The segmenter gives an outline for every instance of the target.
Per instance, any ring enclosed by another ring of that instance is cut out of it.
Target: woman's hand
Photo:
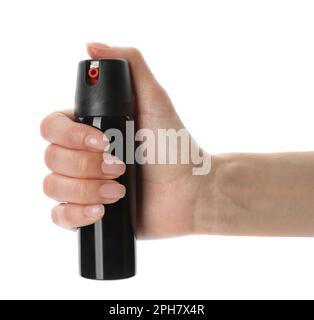
[[[41,133],[44,138],[51,143],[47,148],[45,156],[45,162],[52,173],[44,179],[44,191],[46,195],[62,203],[52,209],[52,218],[55,223],[66,228],[74,228],[94,223],[105,214],[103,204],[113,203],[125,195],[125,187],[113,180],[125,172],[125,163],[111,164],[103,163],[103,152],[108,146],[108,141],[103,140],[103,134],[95,128],[82,124],[73,122],[73,110],[53,112],[43,120],[41,126]],[[148,164],[139,166],[141,180],[138,185],[142,188],[137,190],[140,201],[137,205],[137,233],[139,238],[159,238],[196,233],[198,221],[197,217],[200,195],[201,183],[204,178],[200,176],[192,176],[192,165],[180,164]],[[165,91],[158,83],[149,69],[140,52],[133,48],[110,47],[96,43],[88,45],[87,50],[92,59],[123,58],[129,61],[134,82],[137,100],[137,128],[151,128],[154,132],[159,128],[167,128],[181,129],[183,125]]]
[[[210,174],[200,175],[192,175],[193,164],[154,164],[140,165],[139,197],[140,201],[137,205],[138,237],[143,238],[158,238],[191,234],[206,234],[280,236],[314,236],[314,152],[298,153],[252,154],[223,154],[214,156]],[[113,180],[126,170],[123,163],[110,166],[102,162],[102,153],[108,144],[97,129],[73,122],[73,111],[54,112],[42,121],[41,130],[43,137],[51,143],[46,152],[46,163],[53,173],[47,176],[44,181],[44,191],[50,197],[64,203],[56,206],[52,211],[53,220],[59,225],[72,228],[90,224],[101,218],[104,213],[102,204],[118,201],[128,190]],[[183,125],[165,91],[156,81],[139,51],[133,48],[108,47],[102,44],[89,44],[88,51],[93,59],[110,58],[123,58],[128,60],[132,70],[137,98],[137,128],[149,128],[155,132],[160,128],[181,130]],[[211,158],[205,152],[205,157]]]

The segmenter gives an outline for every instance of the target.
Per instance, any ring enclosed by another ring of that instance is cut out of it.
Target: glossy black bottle
[[[126,195],[115,203],[105,205],[105,216],[97,223],[79,229],[79,255],[80,273],[82,277],[100,280],[121,279],[130,277],[135,275],[135,230],[136,208],[136,170],[134,160],[127,165],[126,172],[116,180],[126,186]],[[88,60],[79,62],[75,103],[75,115],[76,121],[95,127],[104,132],[108,129],[118,129],[123,134],[123,161],[134,159],[134,149],[131,153],[126,143],[127,139],[126,123],[134,120],[134,98],[128,61],[121,59],[105,59],[103,60]]]

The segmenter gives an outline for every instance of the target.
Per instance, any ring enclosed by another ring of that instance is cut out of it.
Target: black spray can
[[[131,153],[127,142],[128,138],[126,128],[128,124],[134,122],[135,103],[130,72],[128,62],[122,59],[105,59],[101,60],[88,60],[79,62],[75,102],[75,121],[95,127],[103,132],[109,129],[117,129],[121,132],[123,139],[123,160],[126,164],[126,172],[116,180],[126,187],[126,195],[115,203],[105,205],[105,216],[97,223],[79,229],[79,253],[80,273],[82,277],[99,280],[120,279],[127,278],[135,275],[135,237],[136,203],[136,177],[134,155],[134,148]],[[113,149],[112,154],[118,156]]]

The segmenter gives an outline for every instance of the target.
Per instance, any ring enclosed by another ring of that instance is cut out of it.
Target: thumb
[[[111,47],[105,44],[99,43],[87,43],[87,49],[88,53],[92,59],[96,59],[119,58],[126,59],[129,63],[134,84],[138,110],[142,115],[146,113],[158,116],[163,115],[169,115],[175,111],[167,94],[157,81],[148,66],[139,50],[132,47]]]

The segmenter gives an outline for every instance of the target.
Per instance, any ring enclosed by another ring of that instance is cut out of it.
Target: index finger
[[[101,131],[91,126],[75,122],[74,121],[74,117],[73,110],[61,111],[53,112],[42,120],[40,127],[41,134],[43,138],[53,144],[55,144],[72,149],[84,150],[105,152],[109,145],[109,141]]]

